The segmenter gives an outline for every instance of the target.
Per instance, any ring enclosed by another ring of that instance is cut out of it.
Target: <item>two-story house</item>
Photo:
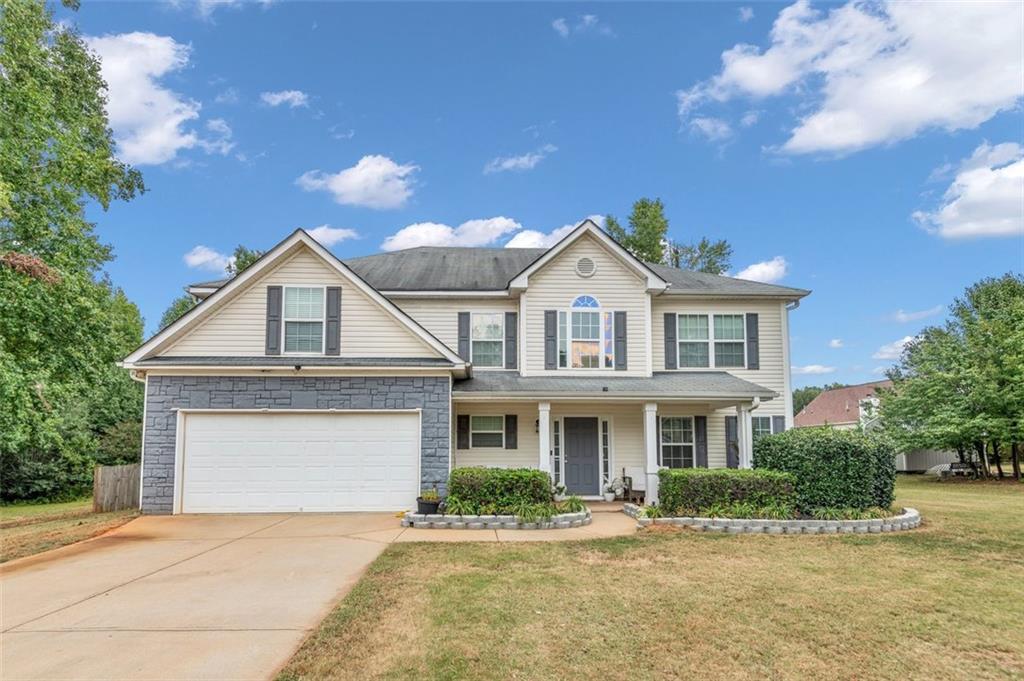
[[[153,513],[393,510],[408,508],[422,489],[436,487],[443,493],[449,471],[456,466],[537,467],[581,497],[594,497],[624,472],[646,484],[648,500],[656,500],[659,467],[749,467],[753,436],[792,426],[787,315],[809,291],[675,269],[638,260],[588,220],[550,249],[417,248],[341,261],[299,229],[238,276],[189,288],[203,302],[134,351],[123,363],[146,388],[141,507]]]

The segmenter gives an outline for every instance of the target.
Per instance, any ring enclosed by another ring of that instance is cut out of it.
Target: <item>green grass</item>
[[[49,504],[19,504],[0,506],[0,563],[27,556],[87,539],[102,534],[127,522],[137,515],[136,510],[92,514],[92,499]]]
[[[550,544],[397,544],[389,548],[283,669],[278,680],[350,678],[389,679],[540,679],[563,678],[641,679],[682,678],[735,679],[1009,679],[1024,675],[1024,484],[936,482],[921,478],[900,478],[896,505],[917,507],[925,517],[923,527],[912,532],[881,535],[779,537],[712,535],[656,528],[629,538]]]

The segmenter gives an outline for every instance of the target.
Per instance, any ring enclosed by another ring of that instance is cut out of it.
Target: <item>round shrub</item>
[[[660,469],[659,474],[659,502],[663,513],[668,516],[686,516],[701,515],[710,510],[733,506],[739,504],[759,509],[781,509],[780,514],[791,514],[796,505],[795,484],[794,477],[787,473],[768,470],[697,469]]]
[[[840,430],[825,427],[817,428],[792,429],[779,434],[761,437],[754,444],[753,464],[755,469],[787,472],[794,475],[798,509],[808,514],[815,508],[840,508],[863,509],[874,507],[888,508],[893,502],[895,475],[894,448],[885,437],[851,430]]]

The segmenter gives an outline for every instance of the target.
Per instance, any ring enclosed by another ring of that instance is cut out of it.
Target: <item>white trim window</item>
[[[577,369],[614,369],[614,322],[612,312],[600,311],[600,304],[596,298],[588,295],[582,295],[574,299],[570,311],[558,311],[558,367]]]
[[[613,478],[611,470],[611,443],[610,422],[602,418],[600,422],[601,434],[602,477],[602,492],[604,491],[604,487],[610,484]]]
[[[691,468],[695,467],[694,421],[692,417],[676,416],[663,416],[660,420],[660,442],[659,451],[660,465],[669,468]]]
[[[285,286],[283,293],[283,349],[286,354],[322,354],[324,349],[325,317],[325,288],[321,286]]]
[[[476,368],[502,368],[504,364],[504,312],[499,312],[471,313],[471,360]]]
[[[751,430],[753,439],[756,439],[762,436],[773,434],[773,420],[771,416],[752,416],[751,419],[752,426]]]
[[[560,484],[562,478],[561,474],[562,470],[561,449],[561,436],[560,419],[555,419],[552,421],[553,435],[553,464],[552,468],[554,483],[556,485]]]
[[[470,448],[504,448],[504,415],[470,415]]]
[[[731,314],[677,314],[678,368],[746,368],[746,356],[745,315],[741,313]]]

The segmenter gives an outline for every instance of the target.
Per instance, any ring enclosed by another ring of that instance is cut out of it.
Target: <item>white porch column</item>
[[[541,401],[538,405],[539,414],[538,423],[539,445],[539,455],[538,466],[539,470],[546,472],[551,475],[551,445],[550,441],[551,433],[550,403]]]
[[[646,486],[645,501],[648,505],[658,503],[658,476],[657,403],[644,403],[644,435],[645,457]]]
[[[752,429],[751,410],[749,406],[745,405],[737,405],[737,422],[738,430],[737,434],[739,449],[739,468],[746,469],[752,468]]]

